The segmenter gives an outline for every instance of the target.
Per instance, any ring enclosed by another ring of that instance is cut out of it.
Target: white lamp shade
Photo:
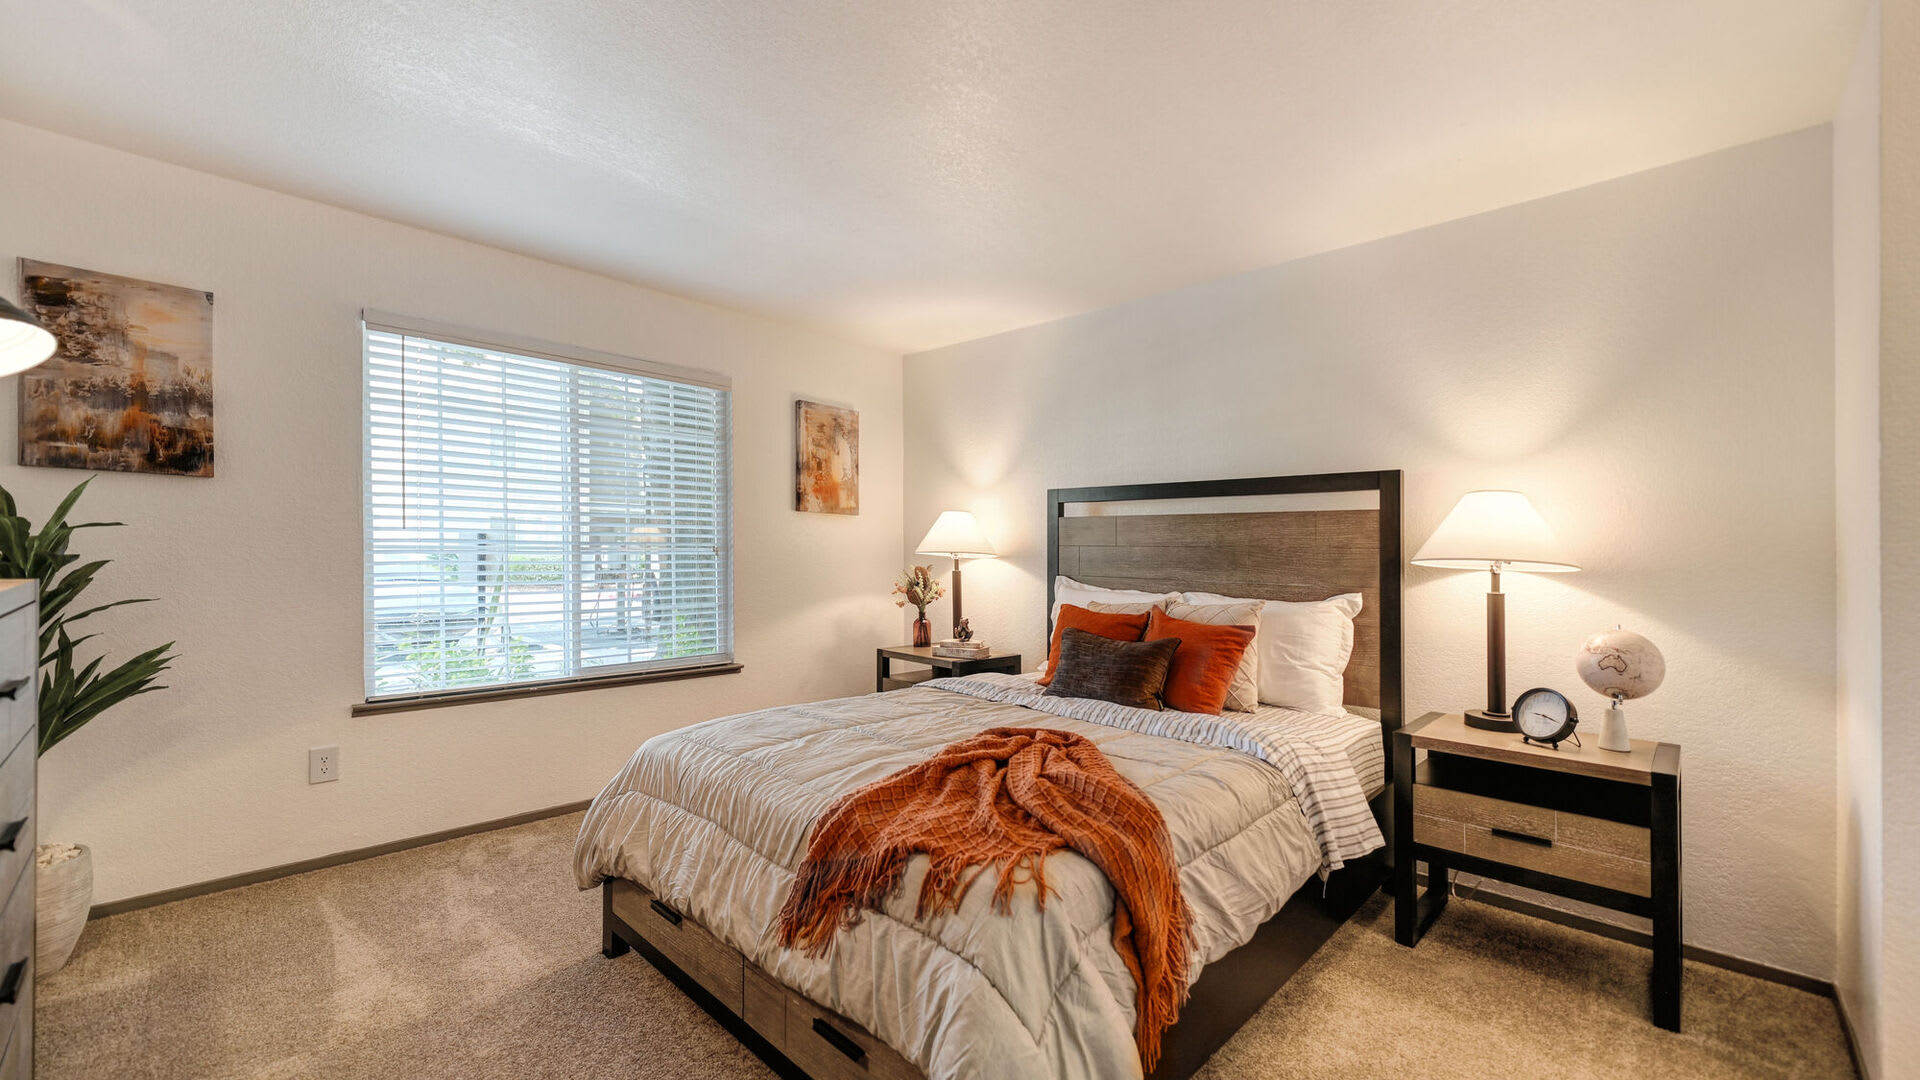
[[[1573,572],[1580,567],[1564,560],[1552,531],[1522,493],[1511,491],[1473,491],[1464,495],[1412,559],[1413,564],[1440,568],[1485,570],[1499,563],[1502,570],[1533,572]]]
[[[31,316],[0,297],[0,377],[16,374],[42,363],[53,355],[57,348],[57,342],[53,335],[35,322]]]
[[[916,548],[916,554],[950,556],[956,558],[994,558],[998,555],[991,542],[985,537],[971,513],[963,511],[947,511],[942,513]]]

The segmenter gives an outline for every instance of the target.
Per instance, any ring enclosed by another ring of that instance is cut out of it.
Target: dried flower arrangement
[[[918,618],[925,619],[927,607],[945,594],[945,588],[934,576],[931,566],[916,566],[909,567],[899,578],[893,588],[893,594],[904,598],[895,601],[897,607],[904,607],[910,603],[917,608]]]

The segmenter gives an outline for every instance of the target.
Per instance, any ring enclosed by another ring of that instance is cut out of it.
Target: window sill
[[[639,684],[734,674],[743,671],[743,665],[737,662],[692,668],[630,672],[550,683],[459,691],[420,697],[388,699],[358,703],[351,707],[351,714],[355,717],[542,696]]]

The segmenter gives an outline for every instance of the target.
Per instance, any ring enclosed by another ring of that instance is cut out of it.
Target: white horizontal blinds
[[[591,676],[621,670],[704,665],[732,659],[729,392],[721,388],[414,335],[369,323],[366,332],[367,695],[374,699]]]

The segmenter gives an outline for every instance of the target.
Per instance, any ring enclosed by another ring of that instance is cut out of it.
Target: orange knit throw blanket
[[[899,887],[910,857],[923,852],[932,860],[919,894],[916,919],[954,909],[980,872],[998,866],[994,905],[1007,914],[1016,885],[1029,878],[1037,885],[1039,905],[1046,904],[1045,858],[1057,849],[1072,848],[1103,870],[1117,894],[1112,942],[1137,982],[1136,1040],[1146,1071],[1157,1063],[1161,1032],[1174,1021],[1187,996],[1192,950],[1191,913],[1180,888],[1167,827],[1156,806],[1083,736],[1048,729],[996,728],[946,747],[931,759],[843,796],[828,807],[813,831],[806,856],[779,917],[780,943],[822,956],[839,928],[856,926],[866,909],[877,910]]]

